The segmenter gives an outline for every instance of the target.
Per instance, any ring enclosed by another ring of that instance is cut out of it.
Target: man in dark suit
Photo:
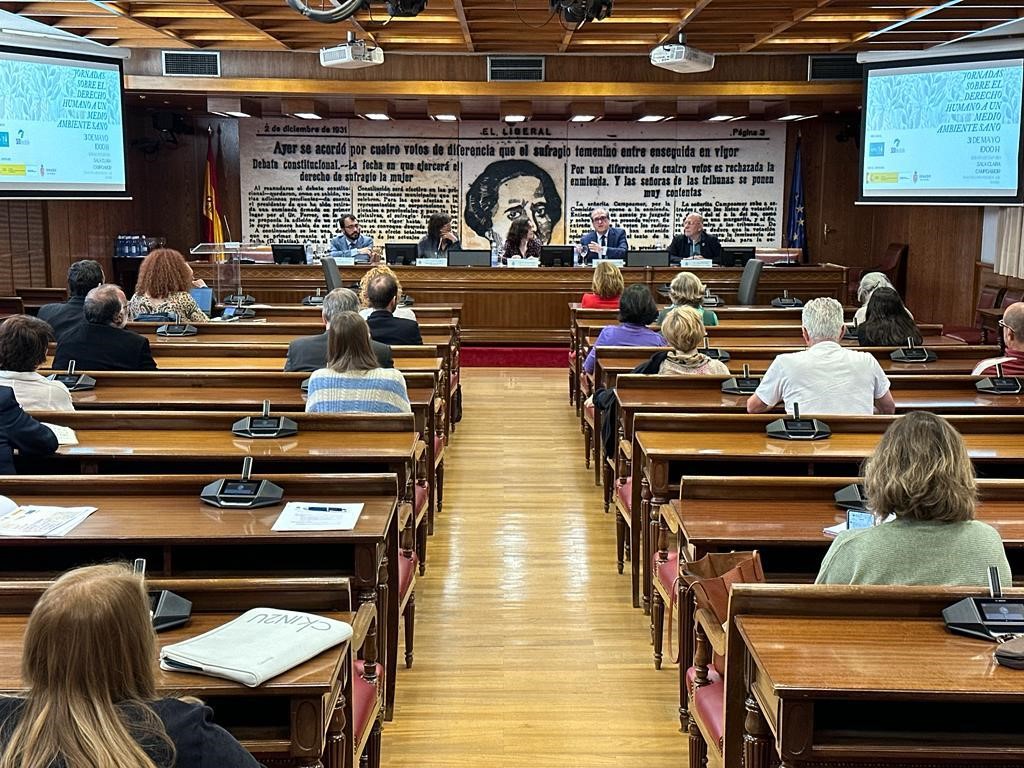
[[[38,312],[38,317],[49,324],[54,330],[55,337],[58,342],[72,329],[83,322],[84,303],[86,294],[91,290],[104,282],[104,275],[100,264],[93,260],[82,260],[71,264],[68,273],[69,300],[67,302],[44,305]]]
[[[17,448],[20,452],[44,455],[54,453],[58,447],[58,441],[53,431],[25,413],[17,401],[11,387],[0,387],[0,475],[8,475],[15,474],[12,449]]]
[[[313,371],[325,367],[327,352],[327,331],[311,337],[305,337],[294,340],[289,345],[285,367],[285,371]],[[352,290],[345,288],[336,288],[325,295],[322,307],[322,318],[325,326],[329,325],[331,319],[342,311],[358,312],[358,297]],[[381,368],[393,368],[393,359],[390,347],[376,341],[370,342]]]
[[[705,231],[703,227],[703,219],[698,213],[690,213],[684,218],[683,233],[674,237],[668,249],[671,264],[676,265],[683,259],[694,258],[711,259],[715,264],[722,265],[722,252],[719,240]]]
[[[140,334],[124,329],[127,322],[127,299],[119,286],[112,284],[103,284],[91,290],[84,299],[84,322],[77,326],[58,342],[53,363],[54,368],[66,368],[70,360],[75,360],[77,369],[94,371],[115,370],[156,370],[157,366],[152,356],[148,339]]]
[[[395,345],[422,345],[422,339],[419,327],[416,321],[393,316],[397,301],[398,288],[394,276],[382,274],[372,278],[367,288],[367,300],[372,311],[367,320],[372,339],[384,344]]]
[[[595,259],[625,259],[628,251],[628,244],[625,229],[610,226],[610,218],[608,210],[604,208],[597,208],[592,211],[592,217],[593,230],[583,235],[580,241],[584,261],[589,264]]]

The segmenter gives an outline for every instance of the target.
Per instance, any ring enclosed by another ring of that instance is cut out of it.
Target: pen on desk
[[[332,506],[310,506],[306,508],[310,511],[321,512],[339,512],[344,511],[344,507]]]

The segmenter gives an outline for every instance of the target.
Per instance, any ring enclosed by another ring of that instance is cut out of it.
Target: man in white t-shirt
[[[792,412],[794,403],[798,403],[801,414],[826,415],[830,414],[857,415],[877,413],[890,414],[895,412],[895,404],[889,390],[890,384],[877,361],[871,354],[844,348],[837,343],[844,333],[844,316],[842,304],[832,298],[818,298],[807,302],[802,311],[802,334],[808,350],[780,355],[771,363],[755,393],[747,400],[747,413],[764,413],[783,400],[787,412]]]

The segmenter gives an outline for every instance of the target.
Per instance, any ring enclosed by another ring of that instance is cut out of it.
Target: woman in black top
[[[211,710],[200,703],[176,699],[156,699],[156,642],[151,623],[148,597],[141,577],[122,564],[83,567],[63,575],[43,593],[29,617],[22,659],[22,676],[28,688],[23,698],[0,697],[0,768],[236,768],[259,768],[260,764],[228,733],[211,722]]]
[[[917,327],[898,294],[894,289],[882,287],[877,289],[872,293],[867,306],[865,322],[856,327],[860,346],[905,346],[909,337],[915,344],[921,344],[923,340]]]
[[[532,222],[527,217],[519,217],[511,223],[501,259],[501,264],[507,264],[511,259],[528,258],[540,259],[541,243],[536,237]]]
[[[461,250],[461,244],[456,234],[452,231],[451,216],[443,212],[438,212],[431,215],[428,220],[427,235],[418,242],[417,249],[417,259],[433,257],[446,253],[450,250]]]

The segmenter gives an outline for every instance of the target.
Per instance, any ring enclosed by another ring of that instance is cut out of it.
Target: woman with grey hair
[[[896,289],[885,274],[881,272],[869,272],[862,276],[857,293],[857,301],[861,304],[855,313],[853,322],[856,326],[864,323],[867,317],[867,307],[873,293],[880,288]],[[908,309],[907,313],[913,321],[913,316]]]
[[[714,312],[701,306],[701,302],[705,292],[705,286],[694,273],[687,271],[682,271],[675,276],[669,285],[669,291],[671,306],[661,310],[656,321],[659,325],[663,323],[670,312],[675,309],[682,306],[689,306],[696,310],[700,316],[705,327],[718,325],[718,317]]]

